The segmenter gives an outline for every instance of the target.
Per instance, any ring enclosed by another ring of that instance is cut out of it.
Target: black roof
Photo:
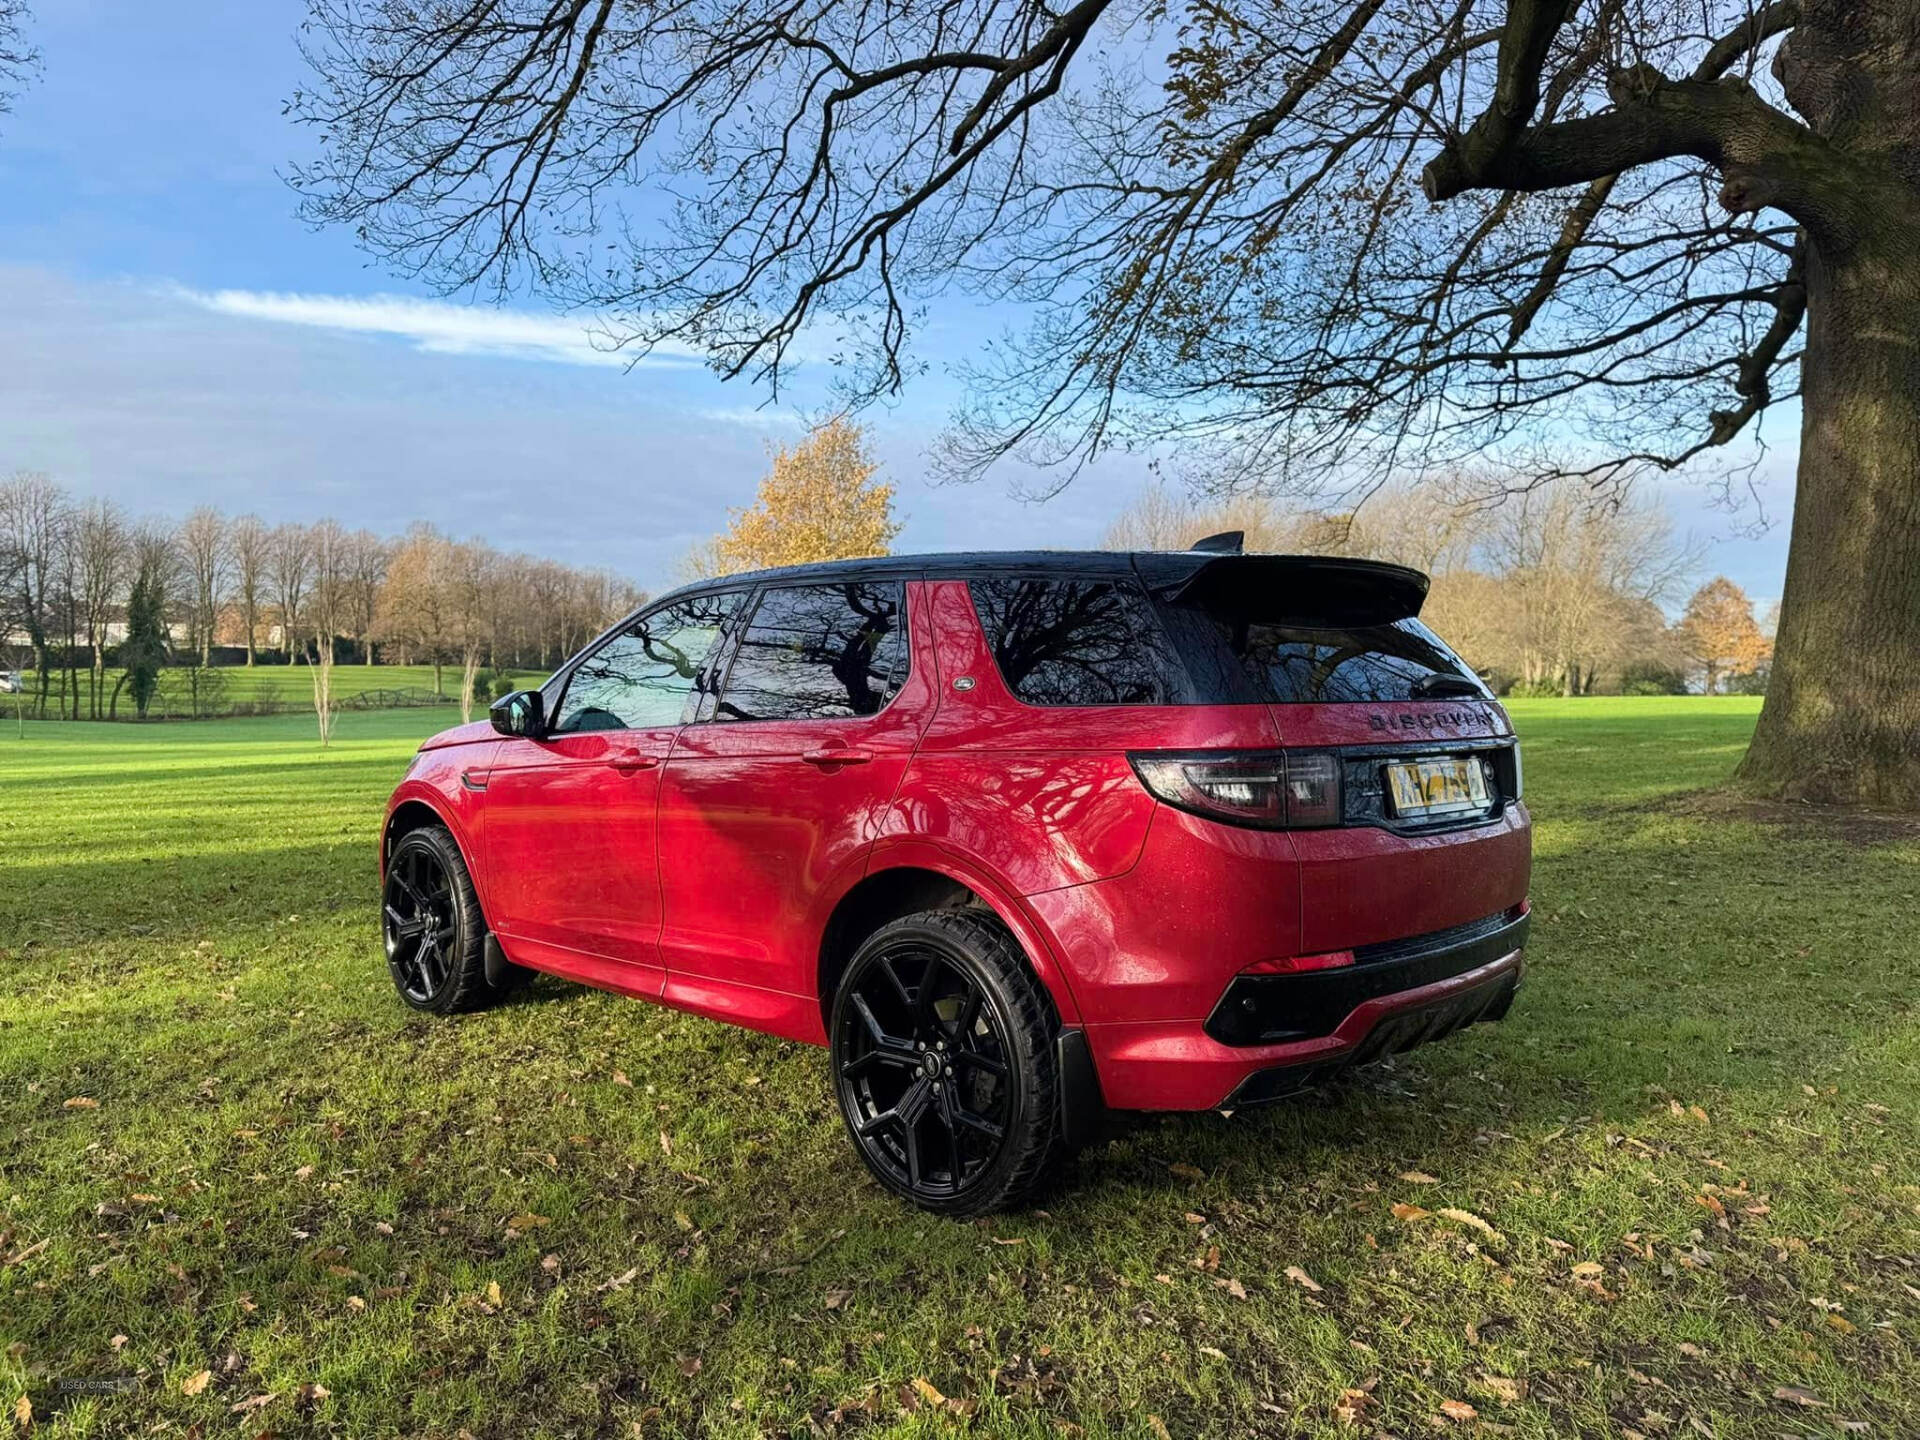
[[[829,561],[735,573],[677,588],[672,596],[755,585],[877,578],[959,578],[984,573],[1105,576],[1132,573],[1157,592],[1173,598],[1252,588],[1293,592],[1352,623],[1384,621],[1417,615],[1426,595],[1429,577],[1417,570],[1387,562],[1323,555],[1225,554],[1205,551],[1009,551],[939,552]]]

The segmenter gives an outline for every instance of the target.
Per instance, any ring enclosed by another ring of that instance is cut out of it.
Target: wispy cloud
[[[771,407],[740,406],[701,409],[698,413],[699,418],[722,424],[772,431],[800,430],[806,428],[806,421],[795,412]]]
[[[238,290],[203,291],[174,286],[165,292],[205,309],[229,316],[345,332],[388,336],[410,342],[417,349],[431,353],[504,357],[564,364],[622,367],[634,364],[682,366],[698,363],[699,357],[686,346],[662,346],[642,358],[617,347],[605,324],[581,318],[386,295],[355,296]]]

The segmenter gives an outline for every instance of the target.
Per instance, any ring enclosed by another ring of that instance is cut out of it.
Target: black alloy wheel
[[[393,981],[404,1002],[417,1009],[445,1015],[480,1008],[494,996],[486,981],[484,954],[486,928],[467,868],[452,835],[440,826],[428,826],[408,832],[393,846],[384,881],[382,925],[384,948]]]
[[[927,1209],[950,1214],[974,1214],[1012,1204],[1032,1189],[1056,1146],[1054,1058],[1050,1009],[1010,934],[992,916],[970,911],[925,912],[884,926],[866,941],[850,963],[837,991],[831,1038],[837,1097],[854,1143],[871,1171],[888,1188]]]

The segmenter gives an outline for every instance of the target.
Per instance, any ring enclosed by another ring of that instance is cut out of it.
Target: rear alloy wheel
[[[848,965],[836,992],[830,1038],[837,1097],[855,1147],[880,1183],[926,1210],[949,1215],[971,1215],[1014,1206],[1034,1189],[1057,1150],[1057,1083],[1051,1011],[1011,934],[994,918],[976,911],[929,911],[891,922],[869,937]]]
[[[394,846],[388,861],[383,892],[383,945],[396,990],[409,1006],[432,1013],[449,1014],[480,1009],[496,996],[486,982],[484,950],[486,927],[466,865],[450,832],[437,825],[408,831]]]

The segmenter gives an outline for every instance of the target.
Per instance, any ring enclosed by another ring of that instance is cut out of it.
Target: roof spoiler
[[[1256,612],[1260,617],[1302,625],[1363,625],[1388,623],[1417,616],[1429,591],[1429,578],[1417,569],[1384,562],[1331,556],[1206,554],[1194,551],[1184,555],[1143,555],[1136,558],[1143,579],[1163,601]]]

